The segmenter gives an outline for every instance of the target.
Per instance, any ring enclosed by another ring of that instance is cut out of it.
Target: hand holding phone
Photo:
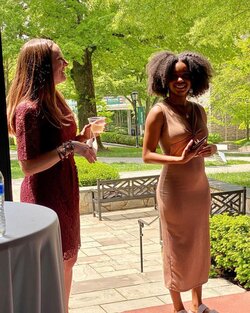
[[[191,146],[190,150],[193,150],[191,151],[195,150],[204,144],[207,138],[207,136],[204,136],[202,139],[194,141],[193,145]]]

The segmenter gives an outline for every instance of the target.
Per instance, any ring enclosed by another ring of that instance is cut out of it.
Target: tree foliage
[[[87,121],[87,117],[96,114],[96,99],[100,99],[106,95],[128,95],[134,90],[139,91],[140,103],[146,106],[148,110],[155,100],[147,95],[145,67],[151,54],[160,50],[170,50],[176,52],[187,50],[197,51],[206,55],[212,62],[216,70],[216,76],[221,77],[225,75],[226,68],[231,71],[232,76],[236,77],[234,62],[240,61],[244,49],[240,43],[243,37],[249,36],[249,21],[250,13],[248,0],[239,1],[235,0],[192,0],[188,1],[176,0],[45,0],[27,0],[23,1],[9,0],[0,0],[0,25],[3,36],[5,68],[8,84],[13,72],[13,65],[20,47],[28,38],[37,37],[49,37],[58,43],[70,64],[67,84],[61,87],[68,97],[76,99],[78,104],[80,127]],[[241,84],[240,88],[231,90],[235,97],[248,97],[246,81],[243,79],[235,81],[236,85]],[[229,86],[219,83],[219,79],[215,78],[213,90],[222,102]],[[235,123],[242,123],[239,118],[234,117]]]
[[[238,41],[237,46],[241,53],[239,53],[231,59],[226,62],[224,62],[214,80],[213,84],[212,103],[214,111],[226,118],[227,122],[232,124],[239,125],[241,129],[245,129],[247,138],[249,141],[250,117],[250,61],[249,57],[250,53],[250,37],[248,37]]]

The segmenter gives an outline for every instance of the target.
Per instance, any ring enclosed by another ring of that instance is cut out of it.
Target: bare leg
[[[197,312],[198,308],[202,303],[202,286],[198,286],[200,287],[193,288],[192,291],[192,310],[193,312]]]
[[[173,302],[174,310],[175,313],[181,310],[184,310],[185,309],[183,305],[183,302],[182,301],[180,292],[175,291],[171,290],[170,289],[170,294]]]
[[[71,288],[72,280],[72,269],[77,259],[77,255],[72,258],[67,260],[64,260],[64,271],[65,289],[65,293],[66,309],[66,313],[68,313],[68,308],[70,292]]]

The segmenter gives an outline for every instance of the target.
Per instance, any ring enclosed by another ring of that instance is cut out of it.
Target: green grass
[[[154,170],[161,169],[162,167],[161,165],[155,164],[134,163],[130,163],[121,162],[117,163],[111,163],[112,167],[116,168],[119,172],[139,171],[150,170]]]
[[[142,148],[130,147],[119,147],[109,146],[111,147],[107,147],[103,150],[99,150],[98,152],[98,156],[101,157],[142,157]],[[250,153],[237,153],[237,155],[235,153],[225,152],[225,155],[227,156],[249,156],[250,158]],[[10,146],[11,151],[12,150],[16,150],[16,146]],[[157,153],[161,153],[160,149],[157,149]]]
[[[17,160],[11,160],[11,171],[12,179],[24,178],[22,177],[24,177],[23,172],[22,172],[19,164]]]
[[[141,157],[142,155],[142,148],[130,147],[115,147],[111,146],[113,147],[107,147],[103,150],[98,150],[98,156],[103,157]],[[16,150],[16,146],[12,145],[10,146],[10,150]],[[160,153],[160,150],[159,151]]]
[[[241,146],[246,145],[250,145],[250,141],[245,138],[238,140],[232,142],[235,144],[237,144]]]
[[[229,183],[248,187],[249,189],[250,187],[250,173],[248,172],[241,172],[239,173],[220,173],[208,174],[208,177],[213,179]]]
[[[98,151],[98,156],[101,157],[142,157],[142,148],[128,147],[117,147],[111,146],[113,147],[107,147],[106,149]],[[250,153],[235,153],[225,152],[226,157],[227,156],[229,156],[238,157],[236,156],[250,157]],[[161,149],[157,149],[157,153],[161,153]]]
[[[142,148],[126,147],[107,147],[106,149],[102,150],[98,150],[98,151],[97,155],[100,157],[141,157],[142,155]]]
[[[111,165],[120,172],[139,171],[150,170],[154,170],[161,169],[161,165],[155,164],[135,163],[115,162],[111,164]],[[250,163],[250,162],[245,161],[241,160],[229,160],[227,164],[226,165],[223,163],[219,161],[206,161],[206,165],[207,167],[212,166],[224,166],[240,164],[245,164]],[[11,160],[11,164],[12,176],[13,179],[22,178],[23,174],[20,168],[19,164],[17,160]]]
[[[225,152],[225,156],[228,157],[228,156],[237,157],[250,157],[250,153],[246,152],[245,153],[237,152],[237,154],[232,152],[231,153],[229,152]]]
[[[118,162],[114,162],[111,166],[115,168],[120,172],[138,171],[151,170],[155,170],[160,169],[163,167],[161,165],[155,164],[135,163]],[[213,166],[225,166],[225,164],[219,161],[206,161],[206,167]],[[245,164],[250,163],[250,162],[239,160],[229,160],[226,165],[230,165]]]
[[[250,163],[249,161],[239,160],[228,160],[227,163],[225,163],[221,161],[213,161],[205,160],[205,165],[206,167],[217,166],[222,166],[235,165],[244,164],[248,164]]]
[[[142,157],[142,148],[128,147],[115,147],[111,146],[113,147],[107,147],[106,149],[98,151],[98,156],[101,157]],[[250,153],[237,153],[237,156],[235,153],[225,152],[225,155],[227,156],[231,156],[238,157],[236,156],[250,157]],[[157,149],[157,153],[161,153],[161,149]]]
[[[135,171],[139,171],[150,170],[161,169],[161,165],[154,164],[134,163],[127,163],[122,162],[118,163],[112,163],[111,166],[115,169],[116,169],[120,172]],[[11,163],[12,179],[22,178],[23,176],[23,174],[18,163],[18,161],[14,160],[12,160]]]

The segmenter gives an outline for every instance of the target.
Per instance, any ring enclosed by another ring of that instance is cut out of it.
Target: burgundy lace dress
[[[21,188],[21,202],[34,203],[48,207],[52,209],[57,213],[60,223],[62,241],[63,255],[65,260],[69,259],[76,255],[80,245],[80,230],[79,207],[79,190],[77,172],[73,156],[70,156],[66,159],[60,161],[50,168],[39,173],[24,178]],[[77,127],[72,115],[72,122],[67,126],[57,128],[50,123],[36,104],[29,102],[25,102],[17,105],[15,122],[16,128],[16,134],[19,160],[26,160],[33,159],[41,155],[54,149],[66,141],[75,139]]]

